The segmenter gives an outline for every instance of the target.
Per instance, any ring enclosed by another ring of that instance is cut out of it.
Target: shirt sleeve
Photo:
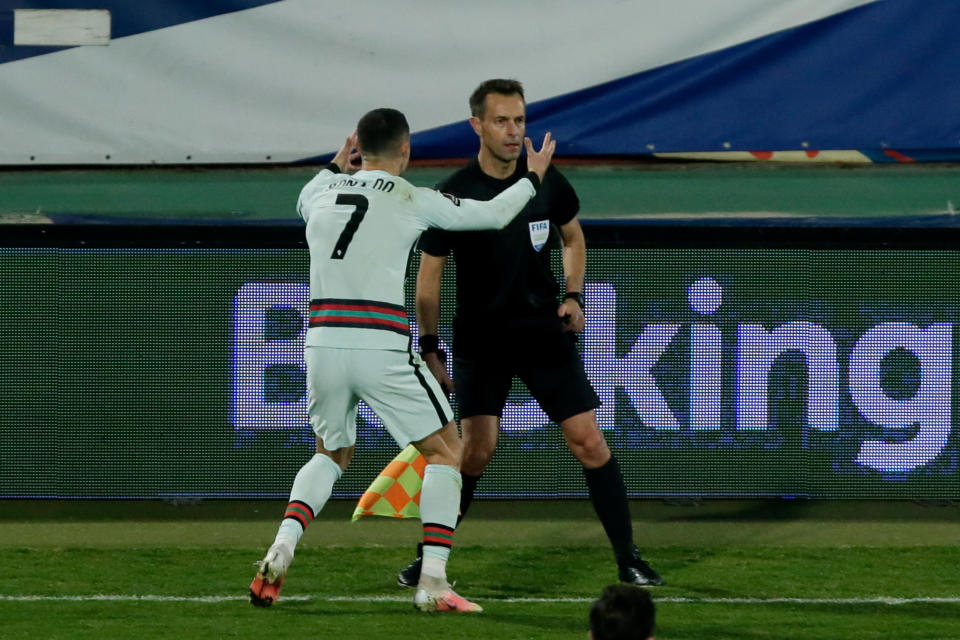
[[[306,222],[309,215],[308,210],[305,204],[317,191],[330,184],[337,176],[339,172],[337,165],[330,163],[303,187],[299,196],[297,204],[297,211],[301,218]]]
[[[580,208],[578,196],[569,181],[557,170],[552,165],[548,170],[546,179],[550,181],[550,203],[551,221],[558,226],[563,226],[575,218]]]
[[[451,233],[437,228],[427,228],[421,235],[418,244],[418,248],[424,252],[437,257],[443,256],[444,257],[449,256],[452,250]]]
[[[419,215],[424,219],[428,226],[451,230],[501,229],[507,225],[536,193],[536,189],[530,179],[523,178],[491,200],[481,201],[470,199],[462,199],[424,187],[417,188],[415,205]]]

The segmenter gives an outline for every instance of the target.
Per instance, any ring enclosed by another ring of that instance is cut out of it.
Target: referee
[[[567,445],[581,464],[594,507],[614,550],[621,582],[647,586],[662,585],[664,581],[641,557],[634,543],[626,490],[621,471],[597,424],[595,410],[601,404],[585,373],[583,363],[575,345],[575,333],[583,330],[585,324],[583,290],[586,256],[585,239],[576,216],[580,203],[571,185],[555,167],[550,166],[537,194],[507,227],[498,231],[447,231],[429,228],[419,239],[422,256],[417,281],[416,302],[420,352],[431,371],[446,390],[456,391],[463,438],[461,520],[468,511],[478,482],[496,449],[502,412],[514,377],[520,377],[549,418],[560,425]],[[521,82],[494,78],[483,82],[470,97],[471,124],[481,143],[477,159],[442,181],[437,188],[448,196],[488,201],[521,179],[528,171],[526,158],[520,156],[525,130],[525,101]],[[438,344],[441,278],[446,259],[452,253],[456,263],[456,306],[453,322],[453,380],[448,376]],[[552,228],[560,228],[566,291],[558,307],[559,287],[551,271],[549,241]],[[417,558],[397,575],[400,586],[416,587],[421,567],[419,548]]]

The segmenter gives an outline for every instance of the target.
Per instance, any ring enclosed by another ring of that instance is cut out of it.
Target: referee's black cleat
[[[662,577],[641,558],[639,551],[635,547],[628,562],[619,566],[619,581],[626,583],[646,587],[661,586],[666,584]]]
[[[417,588],[420,578],[422,563],[422,552],[423,546],[421,542],[417,546],[417,554],[415,560],[397,574],[397,582],[399,586],[411,588]]]

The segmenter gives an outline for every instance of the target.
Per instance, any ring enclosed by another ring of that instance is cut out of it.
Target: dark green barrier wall
[[[882,497],[954,498],[958,493],[958,436],[952,431],[957,407],[955,324],[960,310],[960,253],[940,250],[713,249],[591,248],[588,271],[588,329],[581,342],[589,373],[605,402],[599,418],[622,465],[631,495]],[[300,352],[307,258],[305,249],[0,249],[0,497],[285,496],[296,471],[313,450],[303,411]],[[584,495],[583,477],[557,431],[518,385],[507,409],[500,447],[480,489],[485,496]],[[362,419],[356,461],[337,487],[338,495],[359,494],[397,450],[384,431]]]

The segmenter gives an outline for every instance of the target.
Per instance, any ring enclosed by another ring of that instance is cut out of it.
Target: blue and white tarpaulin
[[[413,129],[414,158],[466,157],[476,152],[476,137],[467,124],[467,97],[480,81],[493,77],[519,78],[526,86],[531,135],[553,130],[560,154],[579,156],[630,155],[895,161],[960,159],[960,2],[953,0],[684,0],[638,2],[550,0],[438,3],[431,0],[331,2],[315,0],[0,0],[0,35],[12,36],[15,9],[99,9],[111,12],[111,32],[108,46],[50,47],[0,45],[0,164],[286,163],[318,158],[334,152],[365,110],[389,105],[405,111]]]

